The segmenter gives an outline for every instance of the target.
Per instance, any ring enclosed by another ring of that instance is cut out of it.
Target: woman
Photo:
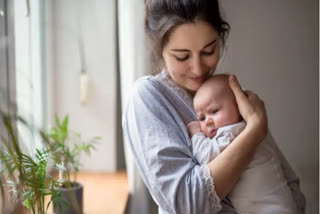
[[[156,63],[153,70],[163,70],[156,75],[142,78],[137,81],[124,113],[123,127],[127,141],[130,145],[142,178],[159,207],[159,213],[199,213],[203,214],[212,213],[236,213],[226,197],[253,156],[257,146],[267,134],[267,119],[263,101],[256,95],[249,91],[243,92],[234,76],[230,78],[230,86],[235,95],[240,112],[247,125],[245,129],[233,142],[229,147],[207,165],[199,165],[192,153],[191,143],[186,126],[190,121],[197,120],[192,105],[192,97],[203,82],[215,72],[226,37],[229,31],[229,26],[221,17],[217,0],[147,0],[146,5],[145,28],[151,42]],[[297,179],[293,173],[288,182],[297,183]]]

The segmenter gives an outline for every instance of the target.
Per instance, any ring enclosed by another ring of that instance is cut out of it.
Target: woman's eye
[[[189,57],[189,55],[184,56],[186,57],[177,57],[176,55],[176,59],[179,61],[184,61],[188,59]]]
[[[213,50],[208,52],[204,51],[202,51],[202,54],[208,56],[208,55],[212,55],[215,51],[215,49]]]

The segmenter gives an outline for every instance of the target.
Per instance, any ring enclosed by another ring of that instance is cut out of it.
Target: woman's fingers
[[[240,113],[245,121],[247,121],[249,116],[253,110],[251,105],[250,102],[248,95],[243,92],[241,88],[239,83],[234,75],[230,75],[229,80],[229,84],[235,96],[236,101],[238,105],[238,110],[239,108]]]
[[[249,101],[255,101],[260,100],[257,94],[256,94],[251,91],[247,90],[243,92],[246,94],[246,95]]]
[[[262,107],[263,107],[263,111],[264,109],[264,104],[263,100],[260,99],[258,95],[252,92],[252,91],[247,90],[243,92],[247,95],[247,96],[250,103],[258,105]]]
[[[268,124],[264,102],[254,93],[248,90],[244,91],[242,91],[242,90],[239,83],[234,75],[230,75],[229,80],[229,84],[235,96],[236,102],[237,102],[239,111],[242,117],[247,123],[247,127],[254,128],[256,134],[261,137],[261,140],[265,136],[267,132]]]
[[[234,76],[236,75],[230,75],[229,78],[229,83],[230,87],[232,90],[235,96],[237,103],[242,102],[246,100],[246,96],[242,90],[240,85],[236,77]]]
[[[248,97],[250,95],[254,95],[254,93],[253,92],[249,90],[245,90],[244,92],[247,96]]]

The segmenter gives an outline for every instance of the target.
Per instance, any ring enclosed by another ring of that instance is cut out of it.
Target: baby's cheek
[[[202,132],[206,132],[206,127],[204,122],[200,122],[200,127]]]
[[[205,134],[205,136],[209,137],[210,133],[209,135],[209,131],[208,128],[205,124],[204,122],[202,126],[201,124],[201,132]]]
[[[236,123],[234,122],[234,118],[233,114],[229,112],[227,113],[221,112],[221,114],[217,116],[216,121],[216,127],[218,128],[228,125]]]
[[[223,114],[220,114],[216,116],[215,121],[215,127],[218,128],[222,127],[226,125],[227,125],[228,119],[227,115]]]

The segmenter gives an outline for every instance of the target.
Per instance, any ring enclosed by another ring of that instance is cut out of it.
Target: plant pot
[[[83,185],[77,182],[71,182],[71,187],[62,187],[58,190],[61,191],[61,196],[65,203],[61,203],[61,210],[58,205],[59,204],[53,203],[54,207],[54,213],[59,214],[83,214]]]

